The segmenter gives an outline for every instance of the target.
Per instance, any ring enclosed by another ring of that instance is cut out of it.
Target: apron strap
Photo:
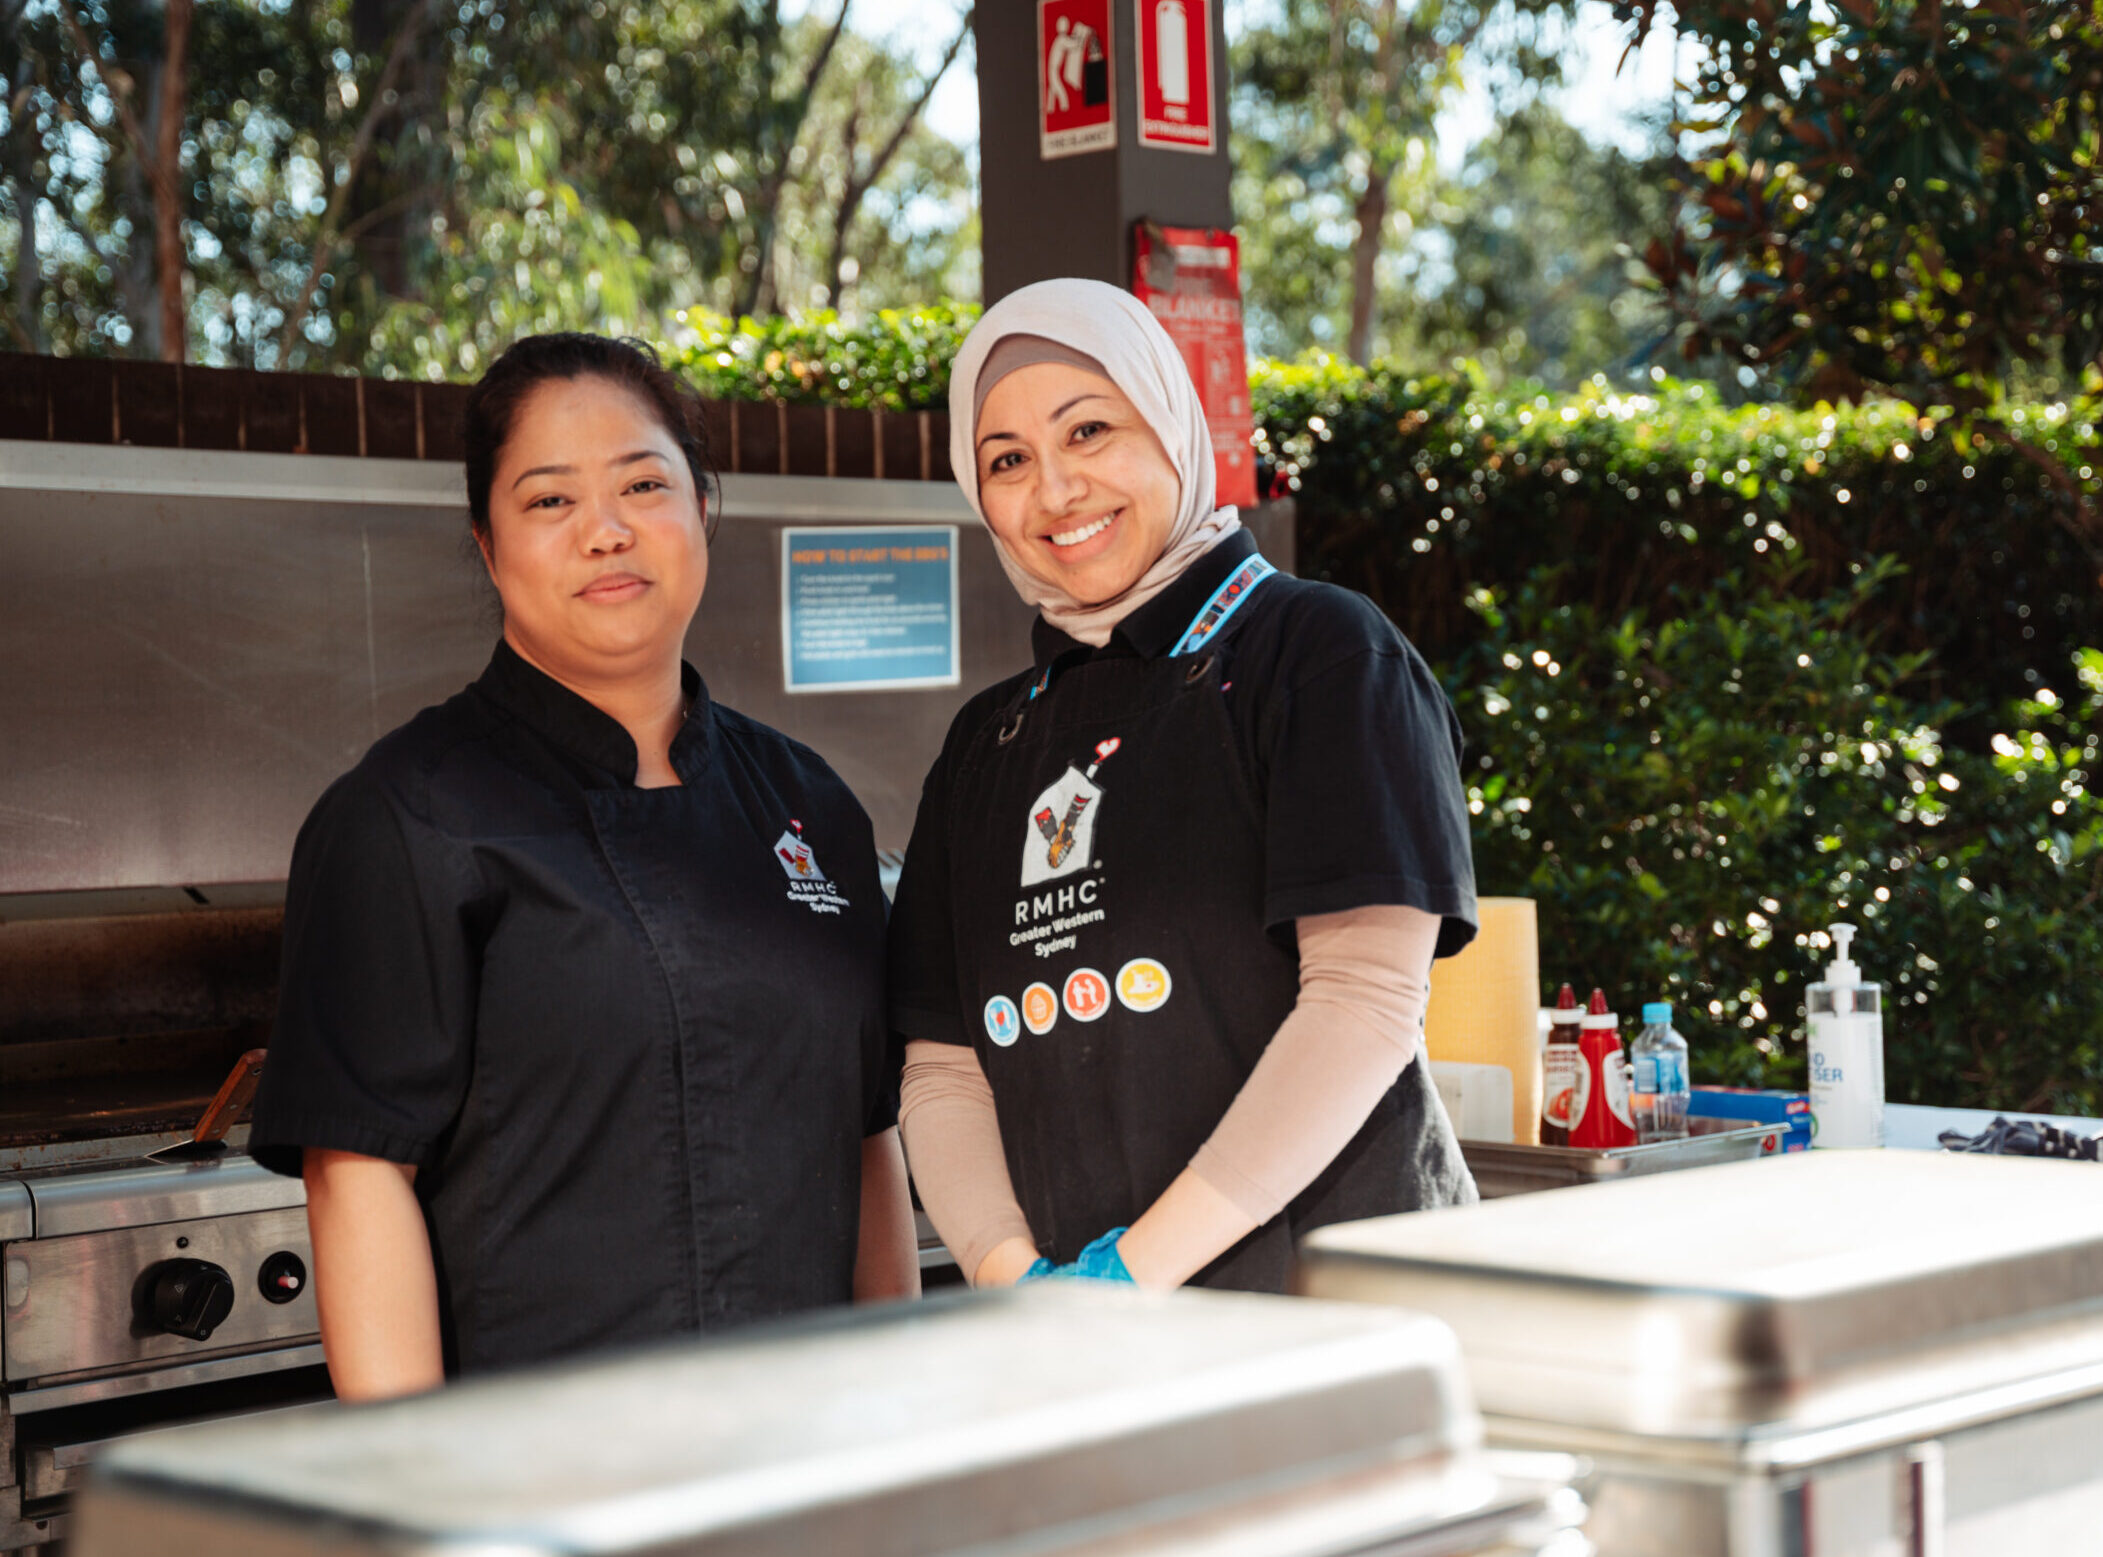
[[[1213,591],[1168,655],[1177,658],[1197,651],[1277,569],[1259,554],[1250,557]],[[1019,732],[1027,706],[1045,692],[1053,675],[1054,665],[1048,665],[1011,707],[998,736],[1003,746]]]

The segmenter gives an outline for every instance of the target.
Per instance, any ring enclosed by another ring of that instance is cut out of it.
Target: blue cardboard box
[[[1766,1124],[1787,1124],[1780,1149],[1785,1152],[1809,1151],[1811,1144],[1811,1118],[1808,1094],[1787,1091],[1709,1086],[1693,1087],[1689,1108],[1690,1117],[1735,1118]]]

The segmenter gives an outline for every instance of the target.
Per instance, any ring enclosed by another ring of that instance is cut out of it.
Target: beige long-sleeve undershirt
[[[1219,1124],[1191,1161],[1191,1169],[1247,1218],[1246,1232],[1276,1216],[1346,1146],[1418,1051],[1440,921],[1437,915],[1407,907],[1381,905],[1297,920],[1300,971],[1297,1001]],[[899,1122],[912,1174],[928,1214],[967,1277],[977,1272],[988,1253],[1011,1237],[1035,1242],[1007,1172],[991,1088],[971,1047],[916,1040],[907,1046]]]

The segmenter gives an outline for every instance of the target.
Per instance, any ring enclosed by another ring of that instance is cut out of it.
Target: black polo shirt
[[[1224,704],[1243,776],[1262,808],[1263,928],[1290,941],[1293,920],[1377,904],[1411,906],[1443,917],[1436,956],[1451,956],[1472,941],[1478,927],[1468,811],[1460,777],[1463,734],[1449,699],[1421,655],[1365,595],[1280,573],[1267,580],[1206,645],[1219,659]],[[1166,657],[1216,588],[1257,550],[1245,528],[1205,554],[1167,589],[1128,615],[1101,649],[1083,645],[1039,618],[1033,627],[1034,667],[976,695],[958,714],[927,780],[890,931],[890,994],[893,1025],[905,1038],[970,1043],[978,1025],[957,998],[955,938],[975,931],[954,923],[943,829],[929,823],[972,801],[949,788],[958,751],[990,721],[1000,720],[1042,673],[1095,660]],[[1145,780],[1173,790],[1177,774],[1156,769]]]
[[[1093,649],[1039,623],[1034,668],[973,699],[960,714],[927,781],[894,904],[890,941],[892,1024],[906,1038],[973,1044],[993,1092],[1011,1181],[1041,1251],[1060,1262],[1152,1205],[1217,1127],[1298,998],[1297,919],[1376,905],[1407,905],[1441,916],[1438,951],[1450,955],[1474,935],[1476,907],[1456,716],[1424,661],[1363,596],[1263,570],[1246,532],[1228,537]],[[1286,1291],[1296,1238],[1325,1223],[1466,1201],[1474,1190],[1424,1063],[1410,1065],[1351,1142],[1285,1210],[1196,1275],[1200,1285]],[[1201,618],[1217,624],[1182,653]]]
[[[295,1175],[309,1145],[415,1164],[436,1262],[449,1372],[469,1373],[849,1300],[857,1240],[860,1142],[896,1122],[883,1012],[883,910],[869,821],[845,784],[809,749],[712,701],[691,666],[683,670],[691,711],[670,752],[681,787],[637,789],[635,745],[620,724],[501,645],[478,682],[384,738],[319,800],[297,839],[289,880],[279,1014],[255,1111],[250,1150],[269,1168]]]

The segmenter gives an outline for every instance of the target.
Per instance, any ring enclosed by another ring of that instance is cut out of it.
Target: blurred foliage
[[[951,362],[979,312],[977,305],[947,302],[922,308],[883,310],[866,322],[851,325],[825,310],[778,317],[733,319],[698,308],[681,313],[682,340],[670,353],[670,361],[703,396],[720,399],[765,399],[899,410],[946,410]]]
[[[1658,230],[1671,219],[1662,155],[1637,157],[1590,140],[1537,98],[1514,111],[1471,147],[1455,176],[1439,181],[1395,261],[1395,294],[1384,311],[1389,358],[1427,364],[1472,358],[1491,383],[1530,378],[1553,388],[1571,389],[1597,371],[1627,370],[1644,358],[1668,321],[1630,239]]]
[[[1466,357],[1494,381],[1521,377],[1568,389],[1596,370],[1614,371],[1638,360],[1668,325],[1636,248],[1672,218],[1662,157],[1635,157],[1591,141],[1538,96],[1506,113],[1448,175],[1421,140],[1393,176],[1395,212],[1377,270],[1371,349],[1380,357],[1432,364]],[[1237,125],[1236,209],[1266,213],[1261,221],[1243,221],[1244,289],[1252,349],[1294,356],[1310,346],[1341,350],[1349,328],[1350,252],[1336,240],[1346,208],[1296,164],[1242,133]]]
[[[71,5],[92,53],[82,51],[59,6],[44,4],[0,5],[0,279],[0,311],[12,349],[80,354],[158,354],[152,246],[153,202],[140,154],[117,117],[112,86],[119,83],[143,109],[158,89],[164,8],[133,0]],[[283,320],[279,302],[297,290],[325,198],[322,168],[340,156],[350,137],[344,82],[357,80],[360,64],[350,53],[348,7],[268,8],[207,0],[196,7],[189,49],[194,62],[183,161],[188,174],[193,332],[208,355],[268,334]],[[365,61],[365,80],[378,75],[378,63]]]
[[[1383,295],[1392,292],[1395,246],[1423,216],[1439,180],[1432,153],[1436,114],[1471,82],[1506,87],[1522,101],[1561,77],[1561,23],[1575,12],[1574,0],[1276,0],[1246,16],[1232,48],[1237,208],[1261,217],[1246,223],[1245,266],[1259,318],[1276,317],[1284,337],[1260,343],[1289,350],[1324,344],[1366,362],[1384,335]]]
[[[1462,603],[1474,587],[1511,591],[1539,567],[1562,565],[1558,600],[1612,614],[1778,558],[1801,563],[1800,587],[1817,594],[1843,585],[1878,555],[1894,554],[1908,570],[1873,606],[1890,653],[1933,655],[1907,682],[1909,697],[1957,700],[1963,737],[2009,698],[2029,695],[2078,648],[2103,642],[2103,558],[2094,517],[2103,502],[2102,404],[2092,401],[2005,408],[1992,436],[1888,399],[1851,407],[1724,406],[1712,386],[1664,381],[1637,395],[1591,383],[1569,396],[1494,390],[1467,376],[1419,376],[1322,360],[1259,366],[1253,384],[1262,472],[1298,498],[1301,566],[1366,592],[1436,660],[1463,650],[1479,628]]]
[[[301,7],[256,0],[198,0],[182,154],[191,361],[471,378],[516,333],[550,326],[674,333],[673,312],[687,304],[758,311],[835,295],[853,311],[976,281],[965,155],[918,123],[928,80],[912,62],[923,47],[855,34],[838,8],[788,21],[779,0],[670,0],[650,7],[599,0],[337,0]],[[160,7],[139,0],[0,2],[0,336],[17,349],[74,354],[153,354],[152,196],[114,106],[120,89],[147,103],[161,63]],[[945,41],[965,25],[957,10],[942,20]]]
[[[344,329],[365,328],[363,360],[426,379],[474,376],[519,335],[584,326],[609,335],[652,333],[680,268],[654,266],[632,224],[610,217],[563,175],[562,149],[551,121],[535,114],[517,118],[486,103],[454,169],[458,180],[476,192],[457,218],[438,216],[416,268],[421,283],[411,297],[369,299],[378,314],[366,325],[362,308],[343,307],[339,320]]]
[[[1938,724],[1952,709],[1904,699],[1919,660],[1880,647],[1875,600],[1901,580],[1884,559],[1829,596],[1800,595],[1802,564],[1772,564],[1614,615],[1563,602],[1551,572],[1502,599],[1485,589],[1470,597],[1485,632],[1447,671],[1466,732],[1478,878],[1483,890],[1539,900],[1545,985],[1603,986],[1623,1011],[1643,999],[1672,998],[1699,1080],[1735,1085],[1804,1086],[1803,993],[1832,955],[1826,925],[1857,923],[1856,958],[1886,989],[1887,1092],[1896,1101],[2103,1115],[2103,987],[2085,974],[2103,954],[2103,802],[2092,789],[2103,722],[2103,653],[2087,649],[2060,664],[2053,688],[1997,711],[2003,721],[1982,753],[1946,744]]]
[[[2093,0],[1906,0],[1833,0],[1674,0],[1671,27],[1699,45],[1691,132],[1710,137],[1684,170],[1691,229],[1652,245],[1647,258],[1673,305],[1689,355],[1720,352],[1824,399],[1857,398],[1874,388],[1968,411],[1992,405],[2013,364],[2057,360],[2072,386],[2103,364],[2103,5]],[[1616,0],[1640,37],[1658,20],[1659,0]]]
[[[775,296],[783,308],[850,307],[863,299],[884,306],[978,294],[980,246],[974,171],[967,152],[920,123],[917,99],[929,83],[899,52],[848,32],[814,97],[802,141],[807,149],[782,192],[780,222],[786,241],[777,247]],[[953,38],[961,53],[971,41],[951,22]]]

